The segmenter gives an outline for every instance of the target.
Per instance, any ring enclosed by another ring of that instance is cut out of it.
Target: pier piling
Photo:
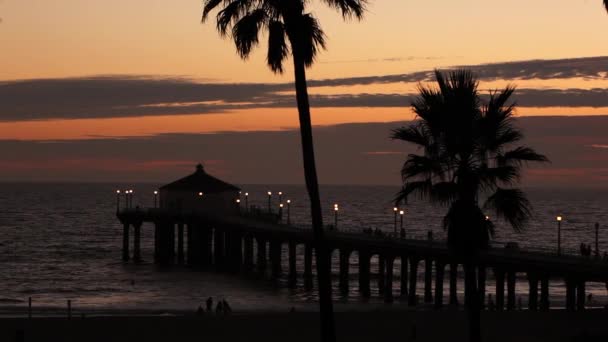
[[[449,305],[452,306],[458,306],[457,289],[457,280],[458,264],[456,263],[452,263],[450,264],[449,285]]]
[[[441,309],[443,306],[443,296],[444,278],[445,264],[439,261],[435,261],[435,294],[434,309]]]
[[[371,296],[370,285],[370,256],[368,252],[364,251],[359,251],[359,290],[362,296],[367,298]]]
[[[122,260],[127,262],[130,258],[129,245],[129,226],[130,226],[128,222],[124,222],[126,223],[123,223],[123,239]]]
[[[394,256],[387,256],[385,260],[386,274],[386,278],[384,296],[384,303],[393,303],[393,280]]]
[[[402,299],[406,299],[408,294],[408,257],[405,255],[401,255],[400,276],[400,296]]]
[[[424,302],[427,303],[432,303],[433,301],[432,286],[432,269],[433,263],[432,259],[428,258],[426,259],[425,260],[425,269],[424,296]]]
[[[313,248],[310,244],[306,244],[305,246],[304,255],[304,283],[305,289],[309,290],[312,289],[313,285],[312,262],[313,260]]]
[[[297,246],[295,242],[291,241],[288,244],[288,258],[289,266],[288,283],[289,287],[293,288],[296,286],[297,282],[296,248]]]
[[[343,295],[347,295],[349,291],[349,266],[350,268],[349,260],[351,251],[343,248],[339,250],[340,265],[339,263],[339,283],[340,293]]]
[[[408,305],[413,306],[417,305],[417,297],[416,292],[417,280],[418,266],[419,262],[418,258],[414,257],[409,257],[410,266],[409,268],[410,272],[409,279],[410,283],[408,295]]]

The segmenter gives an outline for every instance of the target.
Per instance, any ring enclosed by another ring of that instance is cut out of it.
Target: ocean
[[[292,306],[300,310],[316,310],[316,291],[305,291],[302,286],[287,290],[284,278],[278,284],[262,276],[256,278],[205,271],[197,271],[184,267],[160,268],[153,264],[153,226],[144,224],[142,240],[143,264],[121,263],[122,227],[116,217],[116,189],[134,189],[134,206],[149,207],[153,205],[153,191],[159,186],[155,184],[83,184],[3,183],[0,192],[0,263],[2,270],[0,285],[0,315],[20,315],[26,311],[29,296],[37,314],[53,315],[64,312],[67,300],[71,300],[74,312],[92,314],[189,312],[195,310],[207,297],[226,298],[235,312],[268,311],[288,311]],[[524,248],[555,252],[557,241],[556,215],[563,215],[562,235],[564,250],[577,255],[580,243],[594,244],[594,222],[600,222],[599,244],[600,252],[608,251],[608,212],[605,207],[608,200],[608,190],[554,189],[526,189],[534,208],[534,217],[525,232],[517,233],[498,220],[494,243],[498,245],[512,241]],[[394,228],[392,200],[399,187],[379,186],[321,186],[325,224],[334,222],[333,203],[339,204],[338,229],[359,231],[365,228],[377,228],[390,233]],[[243,194],[248,191],[248,204],[267,208],[268,202],[267,191],[273,191],[272,206],[276,210],[279,204],[277,193],[282,192],[282,201],[291,200],[290,212],[293,224],[308,226],[307,196],[303,185],[242,185]],[[440,222],[447,209],[414,200],[405,207],[404,226],[409,237],[425,238],[430,229],[438,240],[445,235]],[[406,308],[406,303],[397,300],[392,304],[384,304],[381,297],[373,292],[371,299],[362,299],[357,292],[356,266],[352,264],[350,294],[341,297],[337,290],[337,262],[333,262],[336,309],[341,310],[366,310],[379,307]],[[606,284],[590,283],[586,289],[594,295],[590,306],[605,306],[608,302]],[[551,281],[551,302],[557,306],[564,301],[565,289],[561,281]],[[525,302],[527,295],[527,283],[522,273],[516,291]],[[490,271],[487,292],[494,291]],[[398,297],[398,276],[394,288]],[[460,284],[460,296],[464,287]]]

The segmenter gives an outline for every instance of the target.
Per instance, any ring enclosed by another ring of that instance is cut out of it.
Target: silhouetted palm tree
[[[325,36],[317,19],[310,13],[306,12],[307,0],[204,0],[203,23],[207,18],[211,11],[218,7],[222,8],[217,13],[217,29],[222,37],[231,36],[235,43],[237,51],[244,60],[249,56],[253,48],[259,44],[259,35],[261,31],[267,31],[268,37],[267,63],[273,72],[282,74],[284,62],[291,52],[294,66],[296,97],[299,115],[302,149],[306,184],[311,204],[311,212],[317,264],[321,318],[321,330],[322,340],[328,342],[335,340],[335,334],[331,293],[330,264],[329,256],[323,242],[323,224],[315,162],[309,102],[306,77],[306,68],[312,65],[319,50],[325,47]],[[358,19],[362,18],[367,0],[323,0],[327,5],[340,11],[345,18],[354,17]]]
[[[446,75],[436,71],[435,75],[438,88],[419,86],[419,96],[412,102],[412,108],[417,117],[409,126],[394,130],[392,138],[415,144],[422,153],[409,155],[402,168],[403,187],[397,197],[397,201],[405,201],[411,195],[450,207],[443,221],[448,237],[448,245],[453,256],[463,263],[465,270],[465,301],[469,316],[471,341],[480,341],[479,297],[477,287],[477,254],[488,245],[493,226],[484,211],[492,211],[490,215],[504,219],[517,231],[522,230],[531,214],[530,204],[521,190],[511,187],[520,180],[522,168],[527,162],[544,162],[548,159],[527,146],[512,147],[524,137],[513,123],[514,104],[508,102],[515,89],[510,86],[499,92],[492,92],[485,104],[479,96],[477,78],[468,70],[457,70]]]

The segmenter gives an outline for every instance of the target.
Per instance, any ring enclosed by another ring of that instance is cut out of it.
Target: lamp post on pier
[[[334,219],[334,227],[336,231],[338,227],[338,213],[339,209],[338,204],[334,204],[334,214],[335,212]]]
[[[290,222],[290,206],[291,200],[288,199],[287,202],[287,223],[289,226]]]
[[[397,234],[397,220],[398,208],[396,207],[393,208],[394,214],[394,235],[396,238]]]
[[[120,207],[120,195],[121,191],[120,190],[116,190],[116,211],[118,214]]]
[[[157,208],[158,206],[158,191],[156,190],[153,192],[154,196],[154,208]]]
[[[285,204],[281,203],[279,205],[279,217],[281,221],[282,219],[283,209],[284,205]]]
[[[403,240],[405,237],[405,231],[403,227],[403,219],[405,211],[404,210],[400,210],[399,212],[400,218],[400,236]]]
[[[279,203],[282,203],[282,197],[283,193],[280,191],[278,192],[279,198]]]
[[[271,213],[271,200],[272,192],[270,191],[267,192],[268,198],[268,213]]]
[[[561,254],[561,226],[562,216],[557,216],[556,218],[558,227],[557,234],[557,255],[560,256]]]
[[[249,211],[248,200],[248,192],[246,192],[245,195],[245,211],[247,212]]]

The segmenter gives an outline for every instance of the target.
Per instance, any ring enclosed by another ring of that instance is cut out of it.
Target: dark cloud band
[[[107,76],[103,77],[9,81],[0,82],[0,121],[129,117],[157,115],[173,115],[219,113],[232,110],[258,108],[287,108],[295,105],[293,96],[281,93],[294,90],[291,83],[262,84],[240,83],[235,84],[202,82],[181,78]],[[564,79],[579,77],[599,79],[608,76],[608,56],[587,58],[540,61],[527,61],[480,65],[470,67],[484,80]],[[608,107],[608,89],[567,89],[519,89],[516,96],[520,105],[540,107],[554,106],[581,107]],[[406,107],[410,101],[408,94],[343,94],[339,95],[316,95],[311,97],[311,103],[317,107]],[[433,72],[426,71],[408,74],[319,80],[309,80],[310,87],[335,87],[406,82],[417,82],[431,79]]]

